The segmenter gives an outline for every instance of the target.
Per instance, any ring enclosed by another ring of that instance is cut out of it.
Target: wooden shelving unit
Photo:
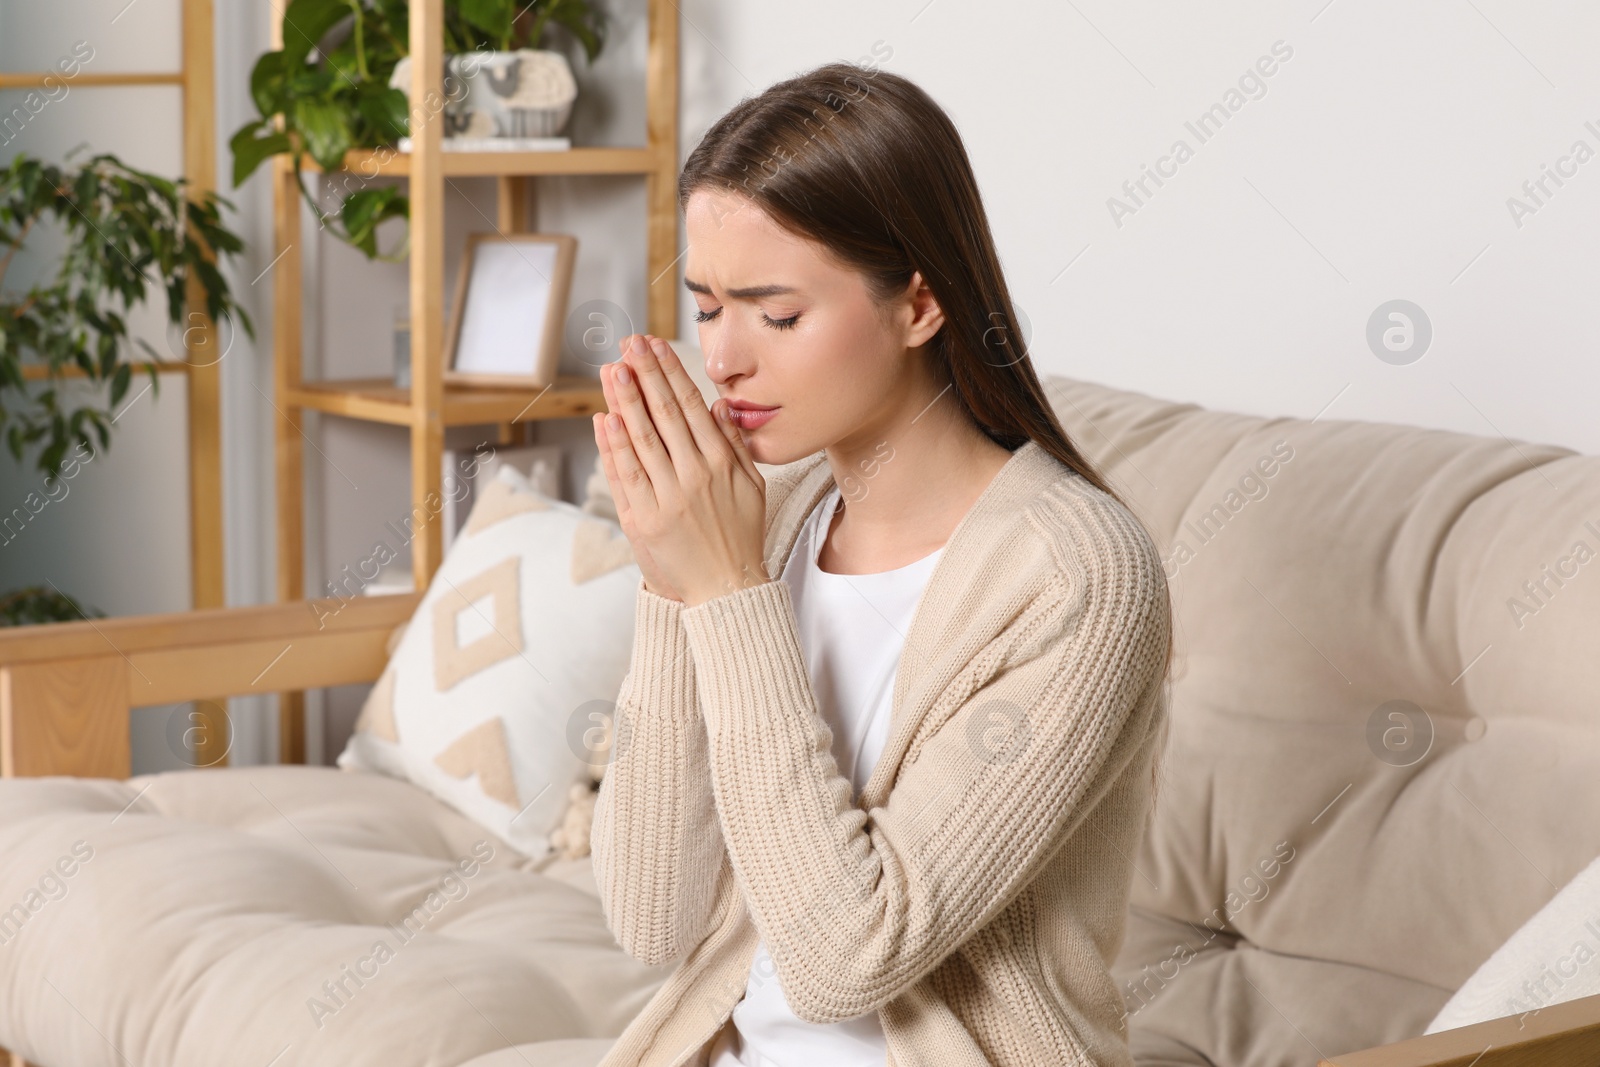
[[[421,519],[411,543],[415,589],[425,589],[442,560],[440,511],[424,503],[442,494],[441,459],[445,426],[490,425],[500,443],[515,441],[521,424],[547,419],[586,417],[606,408],[598,377],[563,377],[545,391],[446,386],[441,378],[445,314],[443,205],[445,178],[490,177],[497,179],[498,228],[505,233],[534,231],[533,182],[540,175],[639,175],[646,181],[647,333],[677,337],[676,263],[679,229],[676,189],[678,158],[679,13],[671,0],[643,0],[648,9],[646,144],[639,147],[578,147],[562,152],[443,152],[441,120],[411,130],[411,152],[353,151],[345,158],[344,169],[361,175],[403,175],[409,183],[410,229],[411,386],[401,390],[385,378],[305,382],[302,372],[300,198],[290,161],[280,156],[274,162],[275,246],[274,250],[275,464],[277,478],[278,596],[282,602],[306,599],[304,560],[304,410],[410,428],[411,503]],[[443,0],[411,0],[412,100],[441,99]],[[303,690],[280,694],[280,758],[283,763],[304,763]]]

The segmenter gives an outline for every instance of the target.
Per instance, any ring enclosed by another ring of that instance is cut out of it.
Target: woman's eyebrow
[[[792,294],[798,292],[794,287],[770,284],[728,290],[727,295],[732,298],[750,298]],[[711,295],[711,290],[706,285],[685,277],[685,286],[689,291]]]

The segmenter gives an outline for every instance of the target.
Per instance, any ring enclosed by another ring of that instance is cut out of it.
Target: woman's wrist
[[[702,588],[685,589],[682,600],[686,607],[696,607],[710,600],[769,584],[775,580],[767,573],[766,564],[755,565],[745,564],[741,566],[737,575],[725,575],[721,582]]]
[[[643,578],[643,586],[645,590],[653,595],[679,603],[683,603],[682,599],[673,590],[653,588],[648,578]]]

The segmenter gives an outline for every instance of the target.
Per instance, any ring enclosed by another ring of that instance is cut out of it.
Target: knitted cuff
[[[783,580],[771,580],[684,607],[679,617],[695,662],[702,697],[701,704],[708,728],[717,733],[719,714],[753,714],[762,704],[750,686],[775,685],[783,692],[773,694],[781,706],[802,707],[809,701],[809,693],[794,691],[810,682],[795,630],[794,611],[789,586]]]
[[[635,634],[627,681],[618,699],[618,706],[633,703],[641,714],[648,716],[670,715],[691,716],[698,713],[693,691],[693,661],[682,619],[684,603],[650,592],[641,577],[636,593]]]

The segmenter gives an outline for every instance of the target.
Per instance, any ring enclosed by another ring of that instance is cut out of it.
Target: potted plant
[[[41,586],[30,586],[0,596],[0,627],[8,627],[106,617],[106,613],[94,607],[85,608],[75,599],[52,588]]]
[[[397,186],[373,186],[360,175],[336,192],[337,210],[326,212],[306,187],[301,167],[308,154],[325,172],[338,171],[351,148],[394,149],[410,133],[411,109],[406,91],[408,62],[408,6],[406,0],[291,0],[284,10],[284,48],[262,55],[251,73],[251,94],[261,116],[237,130],[229,142],[234,156],[233,183],[236,188],[267,159],[283,153],[292,157],[300,193],[321,225],[371,258],[398,260],[406,255],[404,243],[392,253],[378,253],[375,231],[386,219],[408,217],[408,201]],[[566,115],[558,105],[542,127],[526,114],[515,114],[524,102],[556,100],[565,90],[560,71],[572,76],[562,53],[540,48],[553,25],[577,39],[591,63],[603,48],[604,18],[591,0],[445,0],[443,49],[448,57],[443,121],[447,135],[486,131],[485,120],[472,117],[500,106],[507,132],[565,125]]]
[[[0,170],[0,425],[12,456],[20,463],[28,447],[43,442],[34,465],[45,474],[44,497],[32,492],[21,503],[26,519],[37,513],[81,464],[109,446],[114,408],[127,392],[136,367],[149,372],[152,390],[159,391],[159,373],[153,361],[164,358],[146,340],[130,337],[125,316],[155,287],[165,295],[175,357],[191,358],[183,338],[193,335],[219,348],[214,329],[194,335],[201,324],[190,317],[189,292],[193,282],[211,321],[219,326],[235,322],[253,337],[250,316],[236,304],[217,260],[241,252],[244,242],[220,221],[220,206],[233,206],[212,192],[191,199],[182,180],[170,180],[126,166],[113,154],[98,154],[69,170],[19,154]],[[66,247],[57,269],[22,292],[7,291],[2,284],[16,252],[41,220],[59,230]],[[51,621],[82,610],[64,594],[31,587],[0,599],[0,625]],[[92,401],[78,403],[60,385],[72,367],[92,386],[108,387],[105,409]],[[0,540],[15,536],[8,524],[0,529]],[[150,359],[128,359],[136,347]]]

